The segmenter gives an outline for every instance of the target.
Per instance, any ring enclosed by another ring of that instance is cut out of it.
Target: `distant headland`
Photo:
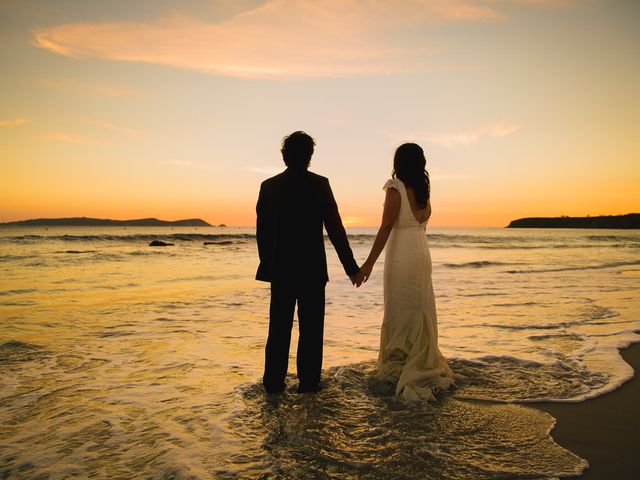
[[[0,223],[0,226],[42,226],[46,227],[69,226],[94,227],[111,226],[144,227],[152,226],[173,227],[209,227],[213,225],[201,219],[189,219],[173,221],[167,221],[154,218],[148,218],[128,220],[123,220],[103,219],[84,217],[73,217],[69,218],[42,218]]]
[[[511,221],[506,228],[577,228],[600,229],[640,229],[640,213],[632,213],[630,214],[622,215],[575,217],[561,216],[563,217],[541,217],[523,218]]]

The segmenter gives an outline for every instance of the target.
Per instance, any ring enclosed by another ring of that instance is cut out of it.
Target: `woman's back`
[[[411,210],[415,218],[419,223],[423,223],[427,222],[430,217],[431,213],[431,207],[429,199],[428,199],[425,207],[419,206],[414,189],[405,185],[405,190],[407,195],[407,199]]]
[[[398,179],[389,179],[384,186],[385,190],[391,188],[397,191],[400,196],[400,209],[394,229],[411,229],[409,228],[420,229],[423,233],[431,213],[430,203],[427,200],[427,208],[420,208],[416,200],[415,195],[412,189],[406,187],[404,183]]]

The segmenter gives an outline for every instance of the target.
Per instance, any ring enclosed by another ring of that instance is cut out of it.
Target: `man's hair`
[[[281,151],[284,162],[288,167],[299,168],[307,168],[314,152],[315,140],[303,131],[296,131],[283,138]]]

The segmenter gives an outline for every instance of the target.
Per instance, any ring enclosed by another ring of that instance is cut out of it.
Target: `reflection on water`
[[[245,407],[230,422],[231,433],[237,446],[229,457],[219,458],[219,463],[226,466],[214,471],[221,478],[331,478],[362,479],[415,478],[426,479],[543,478],[580,473],[586,466],[586,462],[555,444],[548,434],[555,420],[545,413],[511,404],[495,404],[465,401],[445,395],[436,403],[410,403],[401,401],[391,395],[378,395],[372,387],[374,363],[335,368],[327,370],[323,390],[317,395],[297,395],[290,391],[281,396],[265,396],[256,384],[240,388]]]
[[[528,407],[500,402],[537,400],[576,401],[610,391],[633,374],[617,353],[617,348],[639,339],[640,301],[638,287],[640,236],[638,232],[462,230],[442,230],[430,233],[442,350],[462,378],[459,389],[431,404],[400,402],[371,380],[382,314],[381,264],[363,289],[353,290],[331,250],[326,327],[324,390],[316,396],[286,393],[281,397],[266,397],[259,386],[267,328],[268,286],[253,280],[257,254],[251,231],[133,229],[123,232],[111,229],[15,230],[0,231],[0,478],[65,478],[70,476],[104,478],[544,478],[581,471],[585,462],[553,443],[547,433],[554,419]],[[373,239],[370,231],[360,230],[352,239],[356,258],[365,258]],[[175,246],[156,249],[147,245],[153,238],[171,241]]]

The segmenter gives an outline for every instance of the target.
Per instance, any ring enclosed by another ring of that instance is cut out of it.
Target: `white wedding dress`
[[[419,223],[411,209],[404,184],[398,179],[389,179],[383,189],[395,188],[401,195],[400,212],[386,246],[384,269],[384,318],[382,323],[377,375],[380,380],[394,382],[396,395],[408,400],[432,400],[437,392],[449,389],[454,381],[454,375],[438,347],[438,334],[434,292],[432,282],[432,263],[425,230],[427,222]]]

